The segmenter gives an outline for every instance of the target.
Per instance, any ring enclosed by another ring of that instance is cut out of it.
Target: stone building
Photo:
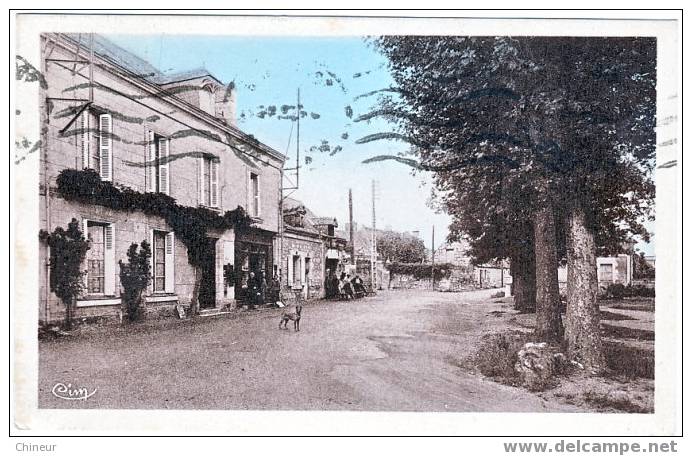
[[[220,215],[241,205],[254,220],[253,228],[241,234],[232,229],[209,232],[200,281],[200,306],[205,309],[219,309],[241,298],[249,271],[261,271],[269,276],[279,269],[278,243],[280,188],[284,156],[235,127],[235,91],[232,85],[226,86],[204,69],[165,75],[150,64],[98,35],[74,34],[42,34],[41,39],[41,71],[46,79],[40,93],[42,131],[40,167],[40,227],[49,232],[66,225],[74,218],[79,220],[91,245],[84,265],[86,290],[76,303],[76,317],[115,314],[121,307],[118,260],[126,260],[126,251],[131,244],[147,240],[152,244],[152,282],[146,294],[146,301],[151,309],[190,303],[195,285],[195,271],[188,262],[188,253],[177,235],[164,219],[139,212],[114,210],[102,205],[85,204],[65,199],[56,191],[56,179],[64,169],[94,169],[105,182],[140,193],[161,193],[174,198],[179,205],[207,209]],[[65,307],[48,287],[48,247],[42,244],[40,251],[40,320],[55,321],[64,317]]]
[[[335,218],[315,216],[301,201],[291,198],[284,198],[283,203],[284,224],[281,239],[281,256],[285,262],[283,266],[282,289],[300,293],[304,299],[313,299],[325,297],[325,280],[329,270],[338,274],[344,270],[346,257],[346,240],[342,237],[337,235],[336,230],[338,224]]]

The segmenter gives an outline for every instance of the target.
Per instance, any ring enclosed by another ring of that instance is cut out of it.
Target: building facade
[[[127,261],[126,252],[131,244],[147,240],[152,246],[152,282],[144,298],[151,309],[190,304],[195,284],[199,283],[199,303],[202,308],[218,309],[240,300],[250,271],[260,271],[269,276],[280,268],[277,238],[280,223],[278,210],[284,156],[235,127],[235,95],[233,86],[226,86],[203,68],[167,76],[148,63],[98,35],[45,34],[41,36],[42,68],[45,84],[40,93],[42,140],[40,167],[40,227],[48,232],[67,225],[73,218],[79,221],[90,245],[84,265],[86,290],[76,303],[75,317],[116,314],[121,308],[118,260]],[[188,261],[188,251],[163,218],[64,199],[57,191],[57,177],[66,169],[91,169],[116,187],[142,193],[160,193],[171,196],[179,205],[207,209],[220,215],[241,205],[254,220],[253,227],[241,234],[232,229],[209,231],[200,281]],[[49,290],[49,247],[41,245],[40,319],[47,322],[63,319],[65,312],[64,304]]]
[[[285,274],[281,277],[282,289],[294,293],[299,294],[305,299],[316,299],[325,297],[325,282],[330,273],[339,274],[345,270],[348,258],[346,252],[347,240],[337,234],[338,221],[334,218],[317,216],[308,209],[302,202],[292,198],[284,198],[283,203],[284,224],[280,243]]]

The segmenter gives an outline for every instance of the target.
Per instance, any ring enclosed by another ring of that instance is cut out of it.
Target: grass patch
[[[649,350],[629,345],[620,341],[604,340],[604,347],[608,368],[612,370],[614,373],[623,375],[629,378],[633,378],[640,377],[653,379],[655,376],[655,370],[654,353],[653,348]]]
[[[612,312],[601,310],[600,313],[600,319],[603,320],[617,321],[624,320],[635,320],[637,319],[623,314]]]
[[[583,399],[589,404],[601,410],[615,410],[630,413],[653,413],[653,410],[636,402],[631,396],[631,395],[623,391],[617,391],[606,393],[591,391],[587,391],[583,393]]]
[[[605,337],[617,339],[632,339],[640,341],[655,341],[655,331],[636,328],[631,328],[606,324],[601,324],[602,334]]]

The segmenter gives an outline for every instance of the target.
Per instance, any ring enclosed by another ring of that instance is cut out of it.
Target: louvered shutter
[[[199,162],[200,163],[199,170],[199,180],[198,178],[199,186],[199,205],[206,205],[205,196],[204,168],[206,159],[204,157],[200,157]]]
[[[261,216],[261,183],[259,174],[257,174],[256,177],[257,192],[256,195],[256,216],[259,217]]]
[[[210,205],[213,207],[218,207],[219,204],[218,199],[218,173],[219,165],[218,161],[211,161],[210,166],[210,186],[211,184],[210,193]]]
[[[159,148],[159,191],[166,194],[169,194],[170,190],[169,165],[168,163],[169,149],[169,140],[162,138],[158,140]]]
[[[292,253],[288,255],[287,260],[287,282],[289,289],[293,287],[294,278],[293,263],[293,255]]]
[[[88,259],[88,251],[82,264],[82,271],[86,271],[87,273],[83,275],[84,294],[88,294],[89,291],[88,286],[88,270],[89,266]],[[89,233],[88,229],[89,219],[83,219],[82,226],[84,239],[88,241],[89,239],[88,235]]]
[[[155,261],[154,254],[155,256],[154,237],[154,230],[150,229],[148,233],[148,240],[151,252],[151,255],[148,260],[150,268],[150,272],[151,280],[148,287],[149,294],[153,294],[155,285],[154,284],[154,275]]]
[[[81,142],[82,164],[82,168],[90,168],[90,137],[91,133],[89,130],[89,114],[88,109],[82,112],[80,119],[80,134]]]
[[[305,271],[306,273],[305,264],[305,255],[301,253],[300,256],[299,264],[300,270],[300,282],[301,286],[304,286],[306,282],[306,276]]]
[[[156,166],[156,146],[154,132],[149,130],[147,143],[148,149],[148,156],[146,170],[146,190],[149,192],[156,192],[156,172],[155,174]]]
[[[109,224],[105,226],[104,253],[104,294],[108,296],[115,295],[115,272],[116,268],[115,259],[115,228],[114,224]]]
[[[174,232],[169,232],[165,237],[165,292],[170,293],[174,293],[175,289],[175,240]]]
[[[111,181],[112,179],[112,165],[113,161],[112,152],[112,116],[109,114],[103,114],[99,116],[99,137],[100,173],[102,180]]]

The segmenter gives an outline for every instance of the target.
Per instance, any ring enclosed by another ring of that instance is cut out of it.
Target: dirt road
[[[304,306],[301,332],[278,329],[280,310],[250,312],[234,317],[201,318],[194,322],[173,322],[162,329],[150,330],[147,326],[131,329],[92,331],[87,335],[40,343],[39,405],[45,408],[131,408],[337,410],[505,412],[580,411],[576,407],[546,400],[526,391],[495,383],[460,367],[458,361],[472,354],[481,335],[493,326],[491,290],[462,293],[437,293],[417,291],[386,291],[377,296],[350,302],[315,302]],[[58,382],[97,391],[87,401],[66,400],[55,397],[51,391]]]

